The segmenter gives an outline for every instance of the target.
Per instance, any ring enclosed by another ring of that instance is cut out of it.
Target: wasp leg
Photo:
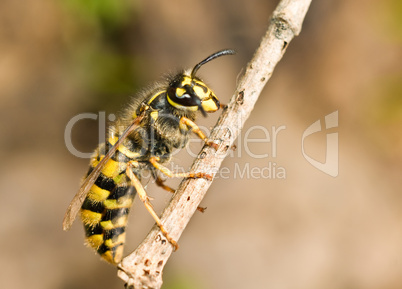
[[[171,187],[164,184],[165,180],[164,180],[158,176],[157,172],[155,170],[151,170],[153,179],[154,177],[155,183],[156,185],[173,194],[174,192],[175,194],[175,189],[171,188]]]
[[[212,141],[208,139],[205,135],[200,129],[196,123],[195,123],[191,120],[185,117],[182,117],[180,120],[180,124],[185,126],[191,128],[194,133],[205,142],[205,144],[215,149],[216,150],[218,150],[218,145]]]
[[[174,177],[181,178],[204,178],[208,180],[212,180],[214,178],[210,175],[205,173],[199,172],[197,173],[191,172],[177,173],[173,172],[166,167],[159,163],[160,158],[158,157],[150,157],[149,161],[154,167],[165,175],[170,178],[176,178]]]
[[[159,177],[158,176],[154,176],[155,181],[156,185],[161,187],[167,191],[171,193],[175,193],[175,190],[172,188],[164,184],[165,181]],[[198,206],[197,209],[199,211],[203,213],[204,213],[207,208],[206,207],[202,207]]]
[[[164,184],[164,180],[158,177],[155,177],[155,181],[156,185],[171,193],[175,193],[175,190],[172,188]]]
[[[132,162],[128,162],[128,167],[127,165],[126,173],[129,178],[131,182],[131,184],[136,190],[140,199],[144,204],[144,205],[148,211],[154,219],[160,230],[165,237],[173,246],[175,251],[177,250],[179,246],[178,245],[176,241],[171,238],[166,230],[163,226],[160,219],[154,210],[144,189],[141,183],[137,177],[134,174],[131,168],[138,166],[138,163],[134,161],[130,161]]]

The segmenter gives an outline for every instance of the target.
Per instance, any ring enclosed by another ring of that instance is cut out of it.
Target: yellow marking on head
[[[207,112],[214,112],[218,110],[219,108],[213,98],[210,98],[210,99],[202,101],[201,106],[202,104],[203,109]]]
[[[177,88],[175,92],[178,97],[180,97],[184,95],[186,91],[185,89],[181,88]]]
[[[95,202],[101,202],[107,199],[107,198],[110,194],[110,192],[106,190],[102,189],[96,185],[93,185],[90,190],[87,196],[90,199]]]
[[[205,93],[204,89],[202,89],[202,88],[198,86],[195,86],[193,87],[194,91],[198,97],[202,100],[208,96],[210,94]]]
[[[93,226],[98,225],[102,218],[102,214],[101,213],[97,213],[89,210],[81,210],[81,218],[83,222],[86,225]]]
[[[183,82],[182,80],[181,82],[182,86],[186,85],[190,85],[191,87],[191,85],[193,81],[193,80],[192,78],[188,76],[184,76]]]
[[[110,199],[104,201],[104,205],[106,209],[114,209],[123,208],[127,208],[131,207],[132,203],[132,199],[130,198],[119,198],[118,200],[114,200]]]
[[[122,144],[118,147],[118,150],[126,156],[131,159],[137,158],[140,154],[136,152],[131,151],[126,147]],[[113,145],[118,141],[119,137],[115,136],[116,137],[111,137],[108,139],[109,143]]]
[[[194,83],[201,86],[206,87],[208,86],[203,82],[198,80],[193,79]]]
[[[97,249],[103,244],[103,234],[97,234],[86,238],[86,244],[91,247]]]
[[[168,97],[167,98],[168,102],[173,106],[179,109],[192,111],[196,111],[198,110],[198,106],[183,106],[178,104],[173,101]]]

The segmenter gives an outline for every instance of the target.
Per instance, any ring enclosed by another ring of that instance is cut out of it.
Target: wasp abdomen
[[[122,259],[125,240],[125,230],[128,214],[133,202],[133,199],[136,193],[135,188],[127,185],[126,175],[124,173],[127,163],[121,161],[121,156],[117,160],[114,158],[109,159],[91,188],[81,208],[81,217],[84,224],[87,244],[94,249],[107,261],[113,264],[119,263]],[[91,159],[91,167],[88,174],[92,171],[103,156],[98,153]],[[98,152],[103,150],[102,146]],[[119,154],[122,154],[120,150]]]

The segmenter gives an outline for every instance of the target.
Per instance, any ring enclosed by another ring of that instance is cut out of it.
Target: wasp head
[[[177,75],[169,85],[167,92],[167,99],[171,105],[179,109],[191,111],[200,111],[205,117],[207,112],[214,112],[218,110],[220,106],[219,100],[210,88],[202,81],[197,77],[195,75],[199,68],[206,63],[218,57],[225,55],[230,55],[236,52],[232,50],[222,50],[211,55],[199,63],[192,69],[191,73],[181,73]]]

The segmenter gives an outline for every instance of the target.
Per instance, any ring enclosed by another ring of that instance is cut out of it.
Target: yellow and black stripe
[[[138,154],[133,152],[124,145],[120,145],[113,157],[108,160],[94,184],[91,188],[81,208],[81,217],[85,228],[87,244],[94,249],[107,261],[113,264],[119,263],[122,259],[125,240],[125,230],[128,214],[133,202],[134,197],[136,193],[134,187],[128,186],[126,176],[124,173],[128,162]],[[88,173],[88,176],[104,156],[105,148],[100,147],[96,154],[91,158],[91,166]],[[113,145],[117,138],[113,137],[108,139],[108,146]]]

